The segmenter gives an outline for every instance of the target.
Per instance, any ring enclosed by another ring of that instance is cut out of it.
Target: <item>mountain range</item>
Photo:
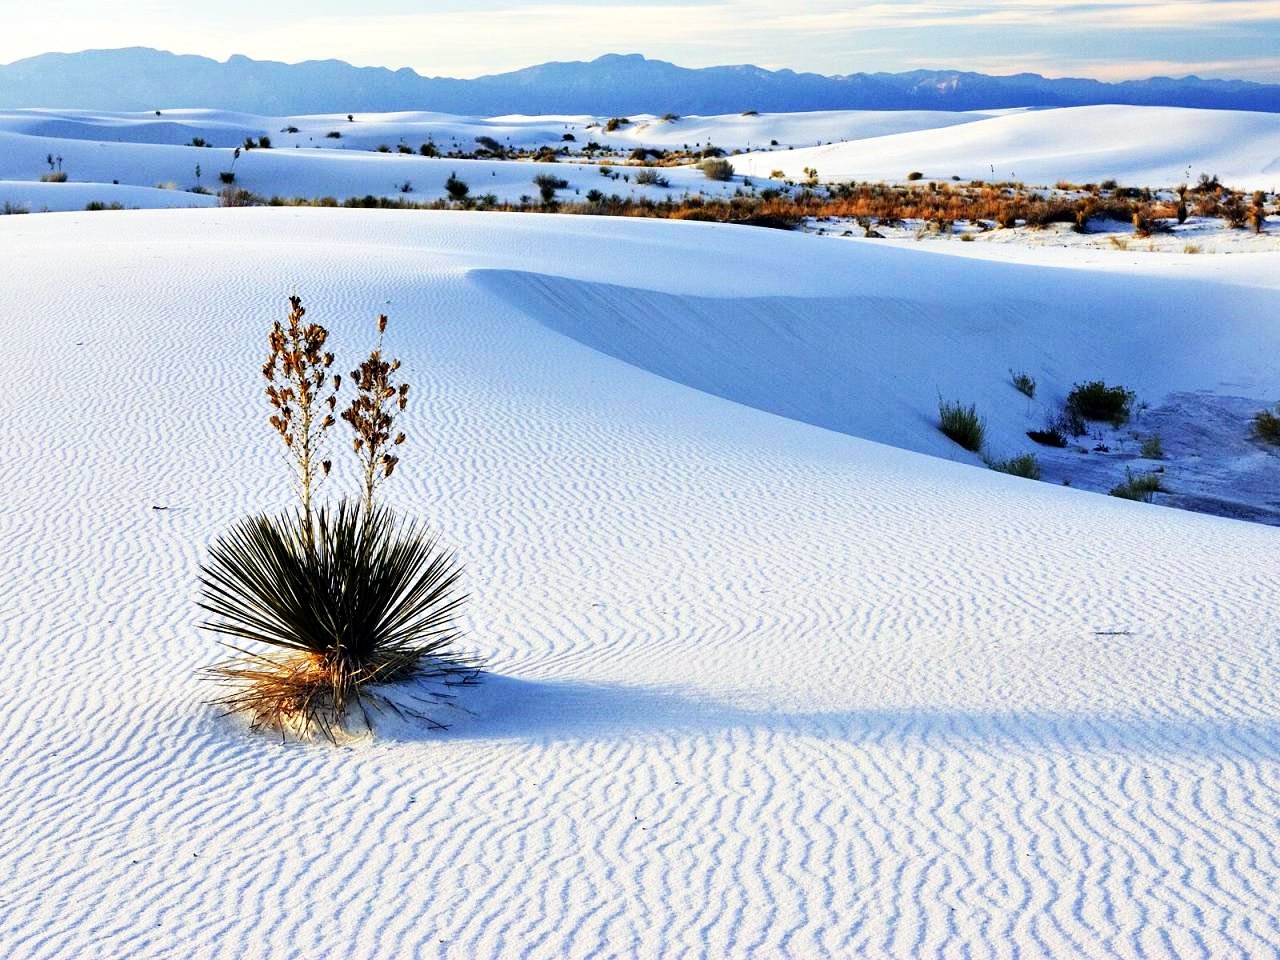
[[[138,47],[73,53],[47,53],[0,66],[0,108],[43,107],[133,111],[194,106],[278,115],[362,111],[432,110],[466,115],[679,113],[720,114],[754,110],[774,112],[834,109],[960,110],[1112,104],[1155,105],[1280,112],[1280,84],[1182,77],[1108,83],[1090,79],[1050,78],[1028,73],[1000,77],[964,71],[919,70],[901,73],[856,73],[832,76],[742,65],[691,69],[637,55],[608,54],[591,61],[553,62],[473,79],[427,77],[407,68],[357,67],[337,59],[290,64],[232,56],[226,62]]]

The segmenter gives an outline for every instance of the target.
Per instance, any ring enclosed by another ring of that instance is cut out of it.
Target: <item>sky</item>
[[[335,57],[361,66],[409,67],[427,76],[477,77],[552,60],[590,59],[605,53],[638,53],[692,67],[742,63],[831,74],[948,67],[997,74],[1024,72],[1114,80],[1188,74],[1280,82],[1280,0],[1098,0],[1076,3],[1018,0],[626,0],[595,2],[528,0],[359,0],[222,0],[207,4],[178,4],[168,0],[0,0],[0,64],[44,52],[141,45],[223,59],[234,53],[287,62]]]

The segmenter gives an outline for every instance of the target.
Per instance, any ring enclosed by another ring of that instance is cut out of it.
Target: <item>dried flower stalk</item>
[[[375,492],[380,483],[392,474],[399,460],[391,451],[405,441],[405,433],[395,431],[396,414],[405,409],[409,387],[406,383],[395,384],[391,377],[401,366],[399,359],[384,360],[382,356],[383,337],[388,319],[384,314],[378,318],[378,339],[370,355],[351,376],[357,387],[357,395],[341,416],[354,430],[353,447],[363,468],[365,510],[372,511]]]
[[[340,376],[329,377],[328,372],[334,361],[334,354],[324,351],[329,332],[319,324],[302,322],[306,312],[298,296],[290,296],[290,309],[286,325],[276,320],[269,335],[269,357],[261,370],[268,384],[265,392],[274,410],[269,422],[284,442],[297,471],[298,488],[307,530],[311,526],[313,490],[331,468],[331,461],[322,458],[324,432],[335,423],[336,393],[341,383]]]

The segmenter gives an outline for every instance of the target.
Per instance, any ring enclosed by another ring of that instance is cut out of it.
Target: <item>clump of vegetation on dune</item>
[[[372,728],[372,712],[389,711],[442,727],[436,711],[453,701],[455,687],[478,680],[479,662],[456,651],[456,618],[463,603],[458,562],[422,524],[377,503],[377,493],[400,461],[395,452],[406,440],[396,421],[407,405],[409,384],[396,381],[400,361],[384,357],[382,341],[388,318],[379,317],[376,347],[351,375],[355,397],[338,413],[343,378],[330,372],[335,361],[324,326],[306,320],[301,300],[292,296],[287,322],[273,324],[263,374],[272,411],[269,422],[290,456],[300,506],[279,515],[262,514],[242,520],[213,544],[201,574],[201,607],[212,617],[204,626],[226,637],[237,655],[210,670],[227,691],[216,703],[248,716],[252,725],[302,737],[319,734],[334,741],[354,724]],[[327,452],[328,433],[341,420],[350,427],[361,483],[360,497],[318,504],[317,492],[333,468]]]
[[[1042,476],[1042,471],[1037,457],[1032,452],[1001,460],[990,460],[987,464],[990,469],[1015,476],[1035,480],[1040,480]]]
[[[978,414],[974,404],[966,406],[958,402],[950,402],[939,400],[939,428],[942,433],[965,449],[974,452],[979,452],[982,448],[985,437],[986,423]]]
[[[1129,421],[1135,393],[1121,386],[1111,386],[1100,380],[1076,384],[1067,396],[1066,405],[1069,411],[1085,420],[1094,421],[1107,421],[1118,427]]]
[[[1254,418],[1252,427],[1254,438],[1275,445],[1280,445],[1280,405],[1275,412],[1268,410],[1262,410]]]
[[[1163,489],[1160,475],[1156,473],[1146,473],[1136,474],[1126,468],[1126,477],[1124,482],[1113,487],[1110,491],[1111,496],[1129,500],[1150,503],[1154,501],[1154,495]]]

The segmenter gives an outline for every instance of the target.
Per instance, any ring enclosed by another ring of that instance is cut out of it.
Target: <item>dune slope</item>
[[[51,215],[0,219],[3,403],[0,425],[0,672],[8,685],[0,725],[0,868],[8,879],[0,953],[10,957],[615,956],[1271,956],[1280,946],[1274,911],[1280,776],[1274,582],[1280,531],[1136,504],[994,474],[781,417],[664,378],[549,329],[544,299],[575,280],[675,297],[735,299],[853,298],[888,281],[889,260],[863,260],[859,245],[713,225],[523,216],[258,209]],[[282,462],[266,426],[258,374],[264,328],[295,289],[353,360],[381,311],[415,388],[404,462],[387,493],[401,507],[434,522],[469,564],[468,641],[494,671],[445,736],[396,727],[378,740],[339,749],[252,737],[213,712],[194,670],[220,656],[191,602],[204,545],[240,514],[289,504]],[[907,277],[948,276],[915,251],[896,251]],[[589,311],[597,288],[583,288],[570,303]],[[1098,278],[1063,270],[1062,289]]]

